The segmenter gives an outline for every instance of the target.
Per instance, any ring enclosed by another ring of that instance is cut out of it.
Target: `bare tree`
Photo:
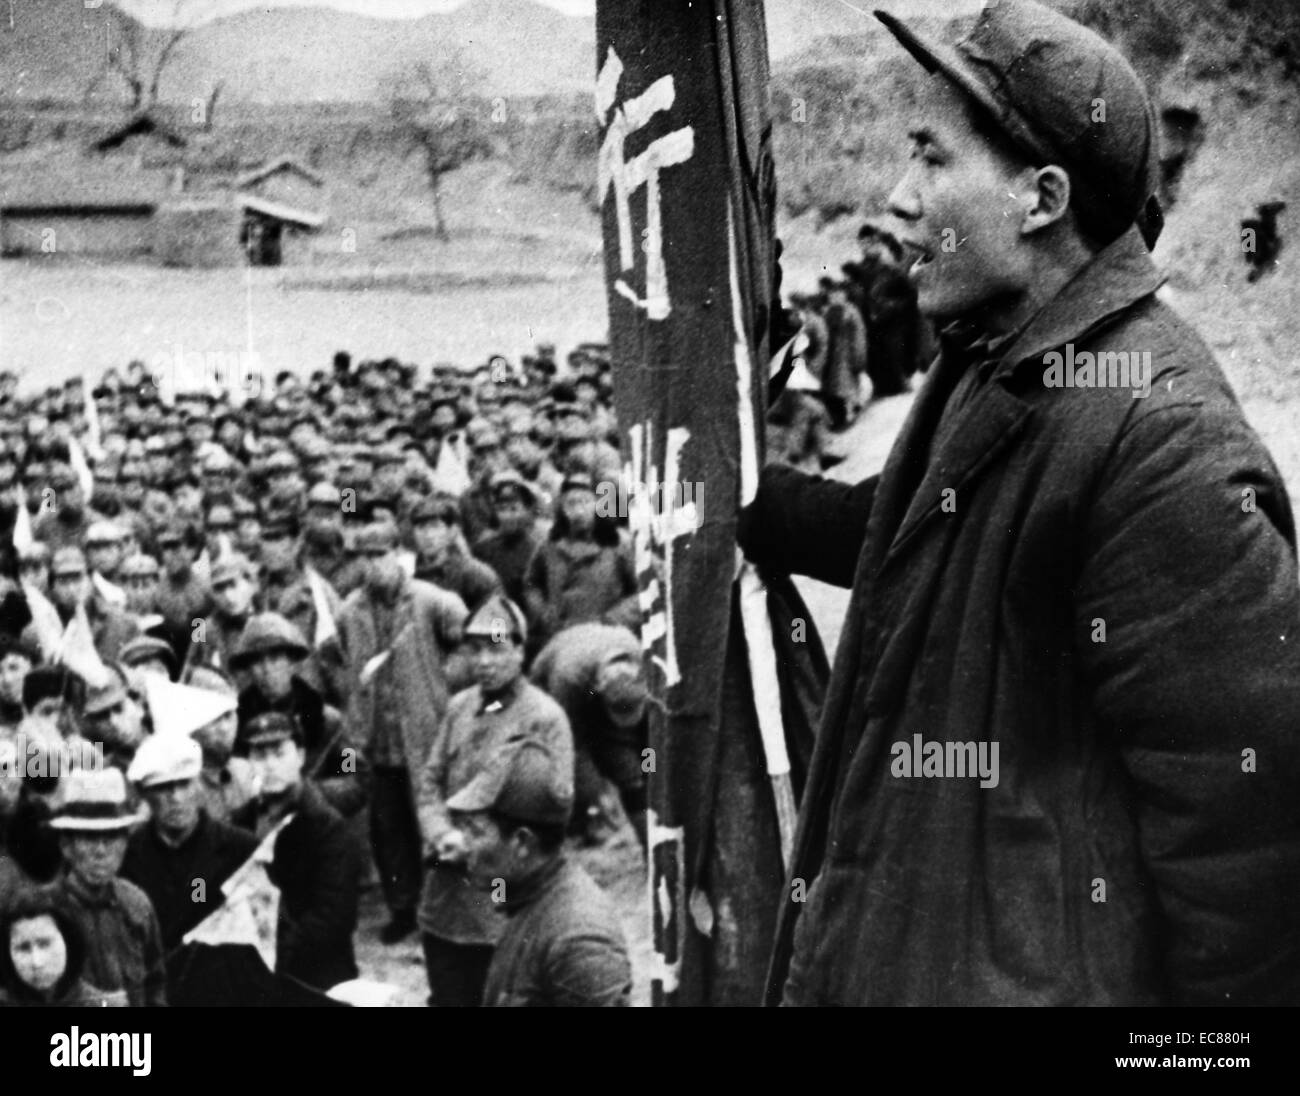
[[[409,155],[420,154],[431,197],[436,235],[442,242],[449,239],[442,201],[443,176],[476,157],[487,154],[489,149],[482,122],[483,104],[473,93],[474,79],[455,58],[440,64],[422,62],[412,66],[392,80],[388,97],[390,117]]]
[[[185,0],[174,0],[170,27],[161,34],[161,46],[154,46],[155,35],[148,27],[115,7],[108,9],[112,29],[107,52],[107,69],[122,79],[130,95],[129,106],[133,112],[149,108],[157,101],[161,77],[176,48],[195,26],[191,5]]]

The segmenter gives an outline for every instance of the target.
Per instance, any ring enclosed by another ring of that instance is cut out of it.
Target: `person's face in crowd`
[[[24,984],[39,993],[46,994],[53,990],[66,972],[68,959],[67,944],[53,916],[44,913],[40,916],[12,922],[8,940],[9,953],[15,973]]]
[[[128,471],[123,471],[118,478],[118,493],[123,503],[129,510],[139,506],[144,496],[144,484],[138,469],[134,468]]]
[[[54,501],[56,506],[71,514],[79,514],[84,508],[84,495],[80,483],[74,475],[67,475],[57,474],[51,478],[50,486],[54,489],[55,495]]]
[[[214,583],[212,588],[214,600],[223,614],[229,617],[239,618],[246,615],[251,611],[256,589],[251,579],[242,574],[226,576],[218,583]]]
[[[412,528],[416,549],[421,556],[428,560],[435,560],[444,557],[456,541],[457,527],[437,519],[425,519],[413,524]]]
[[[263,532],[261,560],[268,570],[277,574],[294,569],[297,562],[298,541],[280,529],[272,532]]]
[[[307,521],[318,527],[340,527],[344,521],[341,500],[334,502],[318,501],[310,503],[307,512]]]
[[[22,680],[32,668],[32,663],[24,656],[15,652],[11,652],[0,659],[0,699],[7,703],[22,705]]]
[[[142,794],[150,809],[152,822],[162,833],[173,840],[180,840],[192,833],[199,821],[203,795],[200,783],[197,777],[154,785],[142,789]]]
[[[440,404],[433,410],[431,418],[431,425],[434,431],[438,436],[442,436],[455,429],[457,422],[457,416],[454,408],[446,404]]]
[[[563,493],[560,500],[561,508],[572,532],[579,535],[589,533],[594,528],[596,499],[594,492],[581,488],[571,488]]]
[[[228,507],[212,507],[209,512],[205,525],[205,533],[210,556],[214,558],[220,553],[221,537],[232,538],[235,531],[235,523],[233,513]]]
[[[574,390],[577,402],[587,410],[591,410],[595,408],[598,396],[598,390],[594,382],[590,380],[582,380],[575,384]]]
[[[253,744],[249,751],[249,759],[260,794],[264,796],[277,796],[293,790],[301,782],[301,771],[305,756],[303,749],[290,739],[283,739],[275,742]]]
[[[70,871],[91,887],[104,887],[118,874],[127,849],[128,837],[125,831],[105,832],[75,832],[61,834],[59,840],[61,851]]]
[[[387,549],[373,548],[365,551],[366,563],[366,573],[365,582],[371,590],[382,593],[394,590],[400,585],[404,576],[401,561],[396,547]]]
[[[9,456],[0,457],[0,490],[8,491],[16,481],[17,475],[17,465]]]
[[[137,572],[126,576],[122,582],[126,597],[127,607],[130,612],[137,614],[147,614],[155,610],[159,581],[156,573]]]
[[[465,641],[470,652],[472,669],[475,681],[485,694],[492,695],[500,692],[512,685],[522,674],[524,655],[523,645],[508,636],[468,636]]]
[[[19,759],[17,744],[12,738],[0,738],[0,829],[3,829],[15,810],[22,793],[25,759]]]
[[[193,736],[200,746],[204,757],[205,764],[218,768],[224,767],[232,755],[238,731],[238,714],[232,711],[207,724],[193,732]]]
[[[938,75],[927,81],[910,135],[912,146],[910,162],[887,202],[891,214],[899,223],[896,235],[918,257],[907,273],[917,289],[920,311],[930,317],[946,321],[986,309],[1003,310],[1022,295],[1028,276],[1021,239],[1025,211],[1025,168],[1010,161],[977,131],[972,110],[964,96]],[[960,241],[960,246],[944,246],[950,241]]]
[[[144,711],[141,705],[126,694],[120,701],[103,711],[85,717],[87,736],[92,742],[102,742],[106,745],[127,753],[134,753],[144,739]]]
[[[165,482],[171,470],[171,455],[164,451],[154,451],[146,454],[145,459],[147,480],[152,484],[160,484]]]
[[[296,664],[287,652],[279,650],[262,653],[249,663],[249,668],[253,681],[264,698],[273,702],[281,701],[288,697],[292,691],[293,675]]]
[[[54,726],[62,726],[65,721],[65,705],[59,697],[45,697],[35,702],[29,713],[32,718],[40,720]]]
[[[233,454],[237,452],[242,441],[243,432],[238,423],[231,420],[225,420],[217,432],[216,439],[226,451]]]
[[[212,440],[214,435],[213,428],[211,421],[204,419],[193,419],[185,425],[185,437],[192,447],[196,449],[205,443]]]
[[[181,537],[169,535],[159,539],[159,548],[162,559],[163,570],[170,576],[177,577],[184,574],[190,567],[192,563],[192,553]]]
[[[91,590],[90,581],[85,571],[75,571],[54,575],[51,582],[50,597],[57,607],[66,611],[73,611],[88,600]]]
[[[474,448],[473,455],[477,470],[481,476],[489,477],[505,470],[510,466],[504,450],[499,444],[492,443]]]
[[[494,508],[499,529],[508,536],[514,536],[526,530],[532,521],[532,514],[530,509],[523,501],[516,497],[507,497],[496,502]]]
[[[272,498],[281,500],[295,498],[301,494],[304,486],[298,472],[294,469],[276,469],[268,475],[268,491]]]
[[[399,494],[404,483],[406,472],[406,467],[404,463],[385,461],[376,466],[374,477],[374,483],[379,493],[385,495]]]
[[[85,548],[88,568],[91,570],[111,579],[115,576],[123,561],[124,541],[117,537],[91,541],[87,541]]]
[[[496,879],[504,880],[507,885],[517,876],[521,857],[517,830],[507,837],[488,811],[454,812],[453,821],[464,838],[466,849],[466,867],[472,883],[480,889],[491,889]]]
[[[514,434],[507,440],[505,452],[509,460],[519,472],[530,473],[539,465],[544,456],[544,452],[529,433],[523,432]]]
[[[262,528],[260,518],[255,514],[240,515],[236,525],[234,542],[239,551],[253,559],[260,558],[262,539]]]

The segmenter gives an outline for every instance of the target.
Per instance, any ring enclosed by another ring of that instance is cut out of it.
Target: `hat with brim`
[[[473,813],[491,810],[518,822],[563,827],[571,817],[574,794],[572,767],[563,765],[542,743],[523,739],[515,748],[479,773],[464,787],[448,799],[446,806],[450,812]]]
[[[51,829],[64,832],[114,832],[128,830],[143,820],[144,812],[130,806],[125,779],[120,769],[109,767],[99,770],[83,769],[70,772],[63,777],[59,806],[48,824]]]
[[[243,629],[238,644],[229,657],[229,666],[235,670],[242,670],[262,655],[281,651],[296,662],[310,655],[310,648],[298,627],[282,615],[275,613],[261,613],[250,618]]]
[[[873,13],[927,71],[941,74],[967,96],[1022,153],[1037,164],[1057,163],[1069,171],[1076,207],[1090,226],[1114,237],[1136,224],[1149,250],[1154,245],[1164,221],[1156,191],[1158,170],[1154,114],[1141,80],[1118,49],[1081,24],[1032,0],[992,0],[983,7],[973,27],[954,48],[930,40],[889,13],[878,10]],[[1107,107],[1104,126],[1091,113],[1099,101]]]

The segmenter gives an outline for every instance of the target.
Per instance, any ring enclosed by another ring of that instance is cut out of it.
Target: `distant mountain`
[[[224,81],[222,98],[252,102],[367,101],[381,98],[390,79],[419,61],[443,62],[454,57],[477,77],[476,86],[483,94],[507,96],[589,89],[595,68],[594,19],[567,16],[530,0],[472,0],[457,11],[410,20],[375,19],[324,8],[254,9],[196,27],[180,42],[163,73],[160,98],[183,103],[204,98],[218,81]],[[109,44],[138,33],[147,57],[156,57],[167,31],[145,27],[110,4],[88,10],[80,3],[45,0],[12,0],[12,26],[0,2],[0,97],[81,99],[98,74],[104,74]],[[119,94],[125,85],[111,73],[101,80],[99,96]]]
[[[325,8],[255,8],[199,26],[182,39],[166,68],[159,88],[162,100],[185,104],[205,97],[220,80],[224,100],[272,104],[381,100],[392,77],[422,60],[440,62],[455,56],[477,77],[476,86],[485,96],[590,90],[595,67],[595,18],[566,16],[533,0],[471,0],[458,9],[413,20],[378,19]],[[0,98],[84,100],[93,84],[95,99],[112,101],[123,96],[123,81],[106,70],[109,49],[123,50],[123,38],[138,37],[145,58],[157,57],[168,32],[142,25],[110,3],[89,9],[74,0],[8,0],[0,0]],[[832,37],[874,49],[882,31],[866,3],[850,5],[842,0],[768,0],[766,7],[773,62],[816,59],[817,41]],[[937,0],[892,0],[891,9],[926,8]]]

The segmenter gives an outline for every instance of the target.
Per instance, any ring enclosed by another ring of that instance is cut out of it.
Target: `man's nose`
[[[914,166],[909,165],[888,197],[886,203],[887,212],[892,217],[909,222],[916,221],[921,215],[921,207],[914,181]]]

